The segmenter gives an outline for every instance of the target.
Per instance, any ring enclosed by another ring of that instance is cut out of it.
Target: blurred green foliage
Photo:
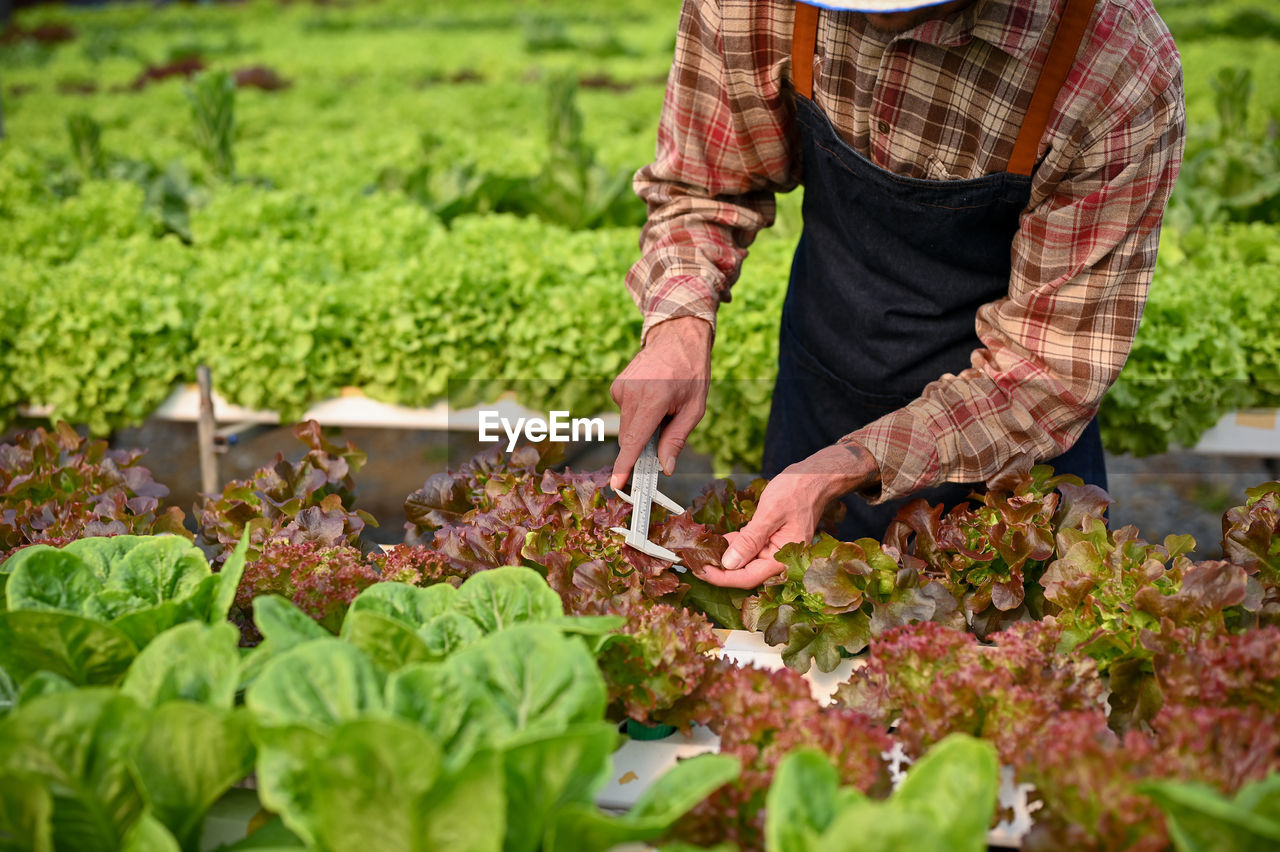
[[[621,283],[637,252],[638,210],[625,178],[651,158],[680,1],[476,0],[464,6],[409,0],[332,5],[254,1],[227,5],[113,4],[92,10],[41,6],[18,14],[22,27],[68,23],[76,38],[52,46],[25,39],[0,51],[7,138],[0,142],[0,371],[0,425],[13,419],[20,404],[40,404],[99,433],[140,421],[203,360],[230,401],[292,415],[350,385],[390,402],[423,406],[449,395],[464,403],[511,388],[531,408],[569,408],[578,416],[610,408],[607,386],[639,345],[640,317]],[[1263,246],[1277,243],[1275,192],[1254,199],[1276,156],[1274,117],[1280,110],[1280,43],[1274,32],[1275,11],[1264,0],[1159,0],[1184,54],[1190,120],[1187,169],[1170,212],[1164,251],[1138,345],[1107,407],[1107,440],[1114,449],[1148,452],[1172,440],[1186,443],[1230,406],[1276,403],[1275,343],[1265,321],[1280,264]],[[777,322],[799,221],[799,193],[780,199],[778,224],[758,239],[720,322],[709,411],[692,442],[716,455],[718,470],[757,468],[775,368]],[[252,66],[272,69],[288,86],[272,90],[213,83]],[[168,64],[196,60],[205,76],[146,80]]]

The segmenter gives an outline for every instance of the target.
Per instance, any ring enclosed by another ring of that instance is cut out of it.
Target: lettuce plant
[[[384,550],[376,550],[366,556],[383,580],[416,585],[430,585],[440,582],[449,582],[455,585],[461,582],[460,578],[450,572],[447,561],[442,554],[427,547],[398,544]]]
[[[794,751],[781,761],[767,797],[766,840],[770,852],[871,852],[918,848],[981,852],[987,848],[987,827],[995,811],[1000,772],[993,747],[979,740],[959,734],[944,739],[911,766],[894,792],[884,801],[871,800],[855,787],[840,787],[840,776],[825,754],[808,748]]]
[[[1245,608],[1255,611],[1258,622],[1266,624],[1280,624],[1280,482],[1272,481],[1247,490],[1247,502],[1243,505],[1231,508],[1224,515],[1222,522],[1223,534],[1222,547],[1227,560],[1244,568],[1249,577],[1249,602]]]
[[[699,703],[698,688],[713,669],[713,659],[707,655],[722,645],[706,618],[685,608],[661,603],[649,603],[616,610],[622,623],[616,632],[604,640],[599,656],[599,666],[609,688],[611,706],[619,715],[643,723],[664,723],[673,718],[686,725],[691,721],[709,721],[696,708]]]
[[[992,645],[981,644],[970,634],[934,623],[920,623],[887,633],[874,643],[866,666],[856,669],[850,681],[839,688],[836,699],[844,706],[863,713],[886,727],[896,722],[895,737],[911,755],[918,755],[951,733],[962,733],[992,741],[1005,763],[1015,764],[1032,752],[1041,728],[1058,713],[1096,709],[1102,705],[1104,690],[1093,661],[1059,654],[1060,630],[1047,623],[1020,623],[991,637]]]
[[[1086,517],[1102,518],[1110,499],[1100,488],[1085,485],[1075,476],[1053,476],[1051,467],[1039,464],[1010,491],[992,490],[973,495],[973,503],[958,505],[944,516],[943,507],[916,500],[903,507],[885,534],[885,544],[903,553],[903,563],[944,584],[964,607],[978,635],[985,635],[1025,616],[1041,617],[1042,605],[1037,581],[1055,554],[1055,537],[1059,530],[1078,527]]]
[[[364,554],[345,543],[329,546],[314,542],[290,543],[286,538],[268,539],[256,560],[247,565],[237,593],[232,619],[242,630],[242,644],[253,646],[262,638],[252,621],[255,603],[266,595],[278,595],[289,599],[330,633],[339,632],[349,606],[361,591],[375,583],[386,582],[420,585],[446,582],[456,586],[462,582],[441,554],[428,548],[400,545]]]
[[[352,477],[363,465],[367,457],[349,442],[342,448],[325,439],[317,422],[309,421],[294,426],[293,434],[310,449],[295,465],[278,454],[274,462],[257,470],[251,480],[232,481],[225,486],[220,496],[205,496],[199,511],[199,531],[196,542],[216,565],[222,563],[247,530],[249,534],[249,559],[257,560],[267,540],[282,538],[293,544],[312,542],[327,546],[341,544],[358,545],[360,534],[366,524],[377,524],[367,512],[353,509],[355,497]]]
[[[216,624],[226,620],[243,568],[247,543],[243,541],[218,574],[213,573],[202,552],[187,540],[174,536],[116,536],[79,539],[60,549],[41,544],[26,548],[7,561],[6,608],[0,615],[0,664],[17,685],[41,671],[55,674],[77,685],[111,685],[118,681],[141,650],[170,627],[192,621]]]
[[[1142,642],[1143,631],[1162,631],[1166,626],[1191,628],[1197,634],[1226,633],[1228,614],[1245,601],[1247,586],[1244,568],[1219,561],[1193,563],[1183,555],[1195,545],[1190,536],[1169,536],[1163,545],[1150,544],[1138,538],[1136,527],[1126,527],[1111,533],[1097,519],[1087,518],[1081,529],[1060,530],[1057,548],[1062,555],[1042,576],[1045,597],[1052,606],[1050,619],[1062,628],[1062,650],[1076,650],[1092,657],[1109,679],[1111,722],[1118,730],[1135,723],[1146,723],[1160,707],[1161,698],[1152,667],[1151,652]]]
[[[685,841],[705,845],[728,842],[744,850],[765,849],[766,799],[781,760],[798,748],[815,748],[834,760],[840,784],[853,786],[867,794],[884,794],[890,785],[883,757],[892,744],[886,729],[862,714],[847,709],[821,706],[812,696],[808,682],[790,668],[767,671],[718,659],[708,672],[696,695],[707,724],[720,735],[720,753],[738,758],[743,768],[738,780],[721,788],[699,804],[677,825],[676,836]]]
[[[475,574],[456,588],[446,582],[423,588],[388,581],[369,587],[354,599],[343,624],[342,635],[389,672],[411,662],[437,662],[488,633],[518,623],[547,623],[569,633],[591,639],[596,650],[605,636],[625,623],[622,617],[564,616],[560,598],[534,570],[518,566],[506,566]]]
[[[1280,769],[1280,738],[1274,713],[1255,707],[1190,707],[1168,704],[1152,722],[1153,734],[1132,730],[1121,736],[1111,731],[1101,710],[1060,713],[1046,722],[1034,753],[1016,767],[1018,780],[1032,783],[1044,807],[1035,812],[1035,823],[1023,846],[1030,850],[1107,850],[1114,849],[1161,850],[1169,848],[1168,827],[1158,804],[1143,792],[1152,781],[1198,781],[1228,796]]]
[[[681,583],[668,564],[628,548],[611,528],[625,525],[630,508],[621,499],[606,496],[607,471],[580,473],[550,471],[557,450],[522,447],[508,456],[495,451],[482,454],[455,472],[435,475],[406,501],[410,540],[423,541],[430,535],[432,548],[442,555],[456,575],[463,577],[502,565],[526,565],[540,571],[573,612],[608,612],[612,603],[662,597],[681,591]],[[661,513],[655,513],[651,537],[693,560],[718,558],[715,548],[724,546],[701,526],[687,522],[665,522]]]
[[[236,610],[232,619],[244,629],[246,643],[253,643],[259,637],[248,627],[254,599],[267,594],[276,594],[289,598],[311,617],[332,633],[338,633],[348,606],[361,590],[381,580],[381,575],[359,550],[344,544],[327,546],[311,540],[295,544],[282,538],[267,540],[256,560],[247,565],[236,594]]]
[[[1192,628],[1166,628],[1158,634],[1145,633],[1142,642],[1153,654],[1154,673],[1166,703],[1208,707],[1259,707],[1273,713],[1280,713],[1280,627],[1268,626],[1238,634],[1216,634],[1197,636]]]
[[[722,534],[739,530],[749,522],[754,513],[767,482],[760,478],[754,479],[745,488],[738,488],[731,479],[723,478],[707,484],[691,502],[688,513],[692,520]]]
[[[162,507],[161,500],[169,494],[167,487],[154,481],[148,469],[139,464],[143,450],[110,450],[106,441],[81,438],[66,422],[59,422],[52,432],[39,428],[19,433],[13,443],[0,446],[0,559],[21,547],[37,543],[61,545],[81,537],[169,532],[191,538],[183,527],[184,514],[176,507]]]
[[[914,569],[901,567],[894,554],[869,537],[847,544],[822,533],[814,545],[787,544],[776,555],[787,568],[786,575],[767,581],[758,593],[746,599],[742,606],[743,622],[748,630],[763,630],[766,641],[773,645],[785,644],[782,654],[784,663],[804,673],[814,661],[823,672],[835,669],[843,653],[854,654],[866,648],[872,637],[904,623],[933,620],[961,623],[955,602],[941,584],[920,577]]]
[[[1125,368],[1103,400],[1100,415],[1104,443],[1110,452],[1143,455],[1165,451],[1172,446],[1191,447],[1229,411],[1280,405],[1274,316],[1280,307],[1280,254],[1277,250],[1276,223],[1193,224],[1184,218],[1185,226],[1164,228],[1150,297]],[[1192,184],[1189,172],[1183,172],[1175,198]],[[1175,203],[1169,209],[1170,218],[1191,212]],[[1208,147],[1216,155],[1229,146],[1214,141]]]
[[[1280,771],[1264,779],[1245,785],[1230,799],[1210,787],[1196,782],[1150,782],[1139,786],[1139,791],[1153,798],[1165,813],[1171,840],[1178,852],[1193,852],[1200,849],[1219,847],[1234,849],[1266,848],[1280,843]]]
[[[233,705],[240,672],[235,630],[228,624],[187,623],[167,631],[136,656],[119,689],[62,687],[24,696],[17,708],[0,723],[0,842],[11,848],[98,850],[147,849],[200,850],[204,819],[211,804],[252,769],[254,754],[246,713]]]
[[[636,815],[613,821],[593,808],[593,793],[605,779],[617,734],[603,719],[607,693],[587,644],[548,623],[510,622],[510,614],[539,608],[515,573],[487,572],[476,589],[485,589],[458,606],[490,627],[484,635],[447,651],[438,662],[412,662],[388,674],[354,645],[332,637],[305,641],[271,660],[248,690],[245,701],[258,723],[260,791],[263,799],[303,841],[320,848],[346,848],[357,840],[384,848],[433,850],[445,842],[477,848],[586,850],[589,838],[618,841],[653,839],[690,804],[737,774],[732,759],[703,757],[652,792]],[[440,607],[436,595],[462,596],[465,587],[456,591],[447,585],[407,590],[378,607],[419,619]]]

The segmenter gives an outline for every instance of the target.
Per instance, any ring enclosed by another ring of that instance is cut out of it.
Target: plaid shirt
[[[972,354],[970,368],[931,383],[917,400],[844,438],[866,447],[880,465],[881,489],[866,496],[874,502],[900,497],[941,481],[983,481],[1014,464],[1056,456],[1076,440],[1123,366],[1137,331],[1155,260],[1160,222],[1182,157],[1184,117],[1180,60],[1168,31],[1147,0],[1099,0],[1076,65],[1056,103],[1040,148],[1030,196],[1013,243],[1008,295],[979,309],[975,328],[983,346]],[[756,233],[774,220],[774,195],[803,181],[789,73],[794,4],[789,0],[686,0],[658,134],[656,161],[636,173],[635,187],[650,209],[641,240],[642,257],[627,276],[627,287],[645,315],[644,330],[671,317],[696,316],[713,323]],[[935,180],[965,179],[1004,171],[1063,0],[979,0],[964,10],[893,36],[868,27],[858,13],[822,11],[815,50],[813,98],[848,144],[891,173]]]

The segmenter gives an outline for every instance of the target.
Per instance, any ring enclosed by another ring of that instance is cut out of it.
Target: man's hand
[[[754,588],[769,578],[785,571],[785,567],[772,556],[787,542],[810,542],[827,504],[849,492],[875,482],[879,476],[878,464],[862,446],[852,443],[841,443],[824,449],[782,471],[766,487],[751,521],[738,532],[727,535],[729,546],[722,560],[722,568],[708,567],[700,576],[716,585],[738,588]]]
[[[610,485],[615,491],[626,485],[633,466],[651,435],[668,415],[672,418],[661,434],[658,446],[659,463],[666,474],[671,475],[688,436],[704,415],[709,382],[712,327],[707,321],[693,317],[680,317],[657,324],[648,332],[646,344],[611,385],[610,394],[620,409],[619,453],[613,467]]]

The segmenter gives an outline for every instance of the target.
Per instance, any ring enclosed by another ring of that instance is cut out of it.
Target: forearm
[[[791,130],[794,106],[782,76],[783,61],[789,54],[790,18],[772,4],[736,4],[728,17],[722,18],[720,3],[688,1],[682,10],[674,60],[658,130],[655,161],[638,172],[633,187],[648,206],[648,219],[640,239],[641,256],[626,278],[630,293],[645,316],[645,336],[654,325],[678,316],[694,316],[714,325],[718,303],[727,300],[748,248],[758,231],[774,222],[774,192],[792,189],[799,180]]]
[[[644,339],[655,325],[675,317],[690,316],[704,320],[714,328],[719,304],[728,301],[750,244],[759,230],[773,223],[774,207],[772,192],[713,198],[699,195],[676,181],[657,178],[656,163],[637,174],[636,189],[650,205],[650,215],[641,235],[641,257],[629,272],[625,281],[634,301],[645,316]]]

